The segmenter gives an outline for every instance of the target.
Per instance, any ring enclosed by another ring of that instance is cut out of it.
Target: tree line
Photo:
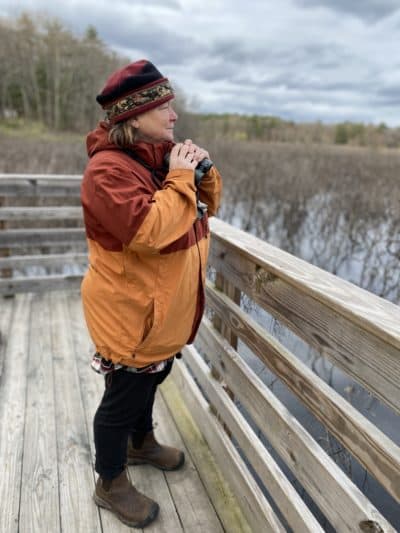
[[[93,99],[111,72],[130,61],[114,52],[100,39],[94,26],[88,26],[83,36],[77,36],[63,26],[59,20],[43,16],[34,16],[26,13],[14,19],[0,19],[0,119],[7,120],[21,119],[39,122],[54,131],[70,131],[85,132],[92,128],[103,113]],[[346,122],[338,124],[298,123],[273,116],[248,116],[236,114],[204,114],[196,113],[195,105],[190,106],[190,112],[183,96],[178,90],[177,106],[180,117],[178,128],[183,137],[193,136],[207,141],[224,138],[234,141],[255,141],[318,144],[335,144],[359,146],[375,146],[400,147],[400,128],[389,128],[383,123],[379,125]]]
[[[98,36],[94,27],[89,26],[83,38],[76,36],[57,20],[24,14],[14,20],[6,19],[0,20],[0,113],[4,120],[20,117],[28,120],[39,121],[52,130],[61,130],[84,131],[93,126],[100,114],[93,97],[111,72],[129,60],[120,57],[105,46]]]

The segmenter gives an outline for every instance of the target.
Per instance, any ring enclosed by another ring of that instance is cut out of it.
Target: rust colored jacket
[[[196,193],[193,171],[184,169],[169,171],[159,185],[155,184],[149,170],[108,141],[108,131],[105,123],[100,123],[98,127],[88,135],[87,144],[90,159],[84,174],[81,190],[81,194],[89,253],[89,268],[82,283],[82,299],[87,326],[97,351],[107,358],[128,366],[140,367],[169,357],[194,340],[204,309],[204,285],[209,244],[209,232],[207,215],[197,221]],[[199,189],[200,200],[208,204],[208,215],[214,215],[220,202],[221,178],[214,166],[203,179]],[[136,155],[153,168],[161,169],[164,155],[174,146],[168,142],[156,144],[139,142],[131,146]]]

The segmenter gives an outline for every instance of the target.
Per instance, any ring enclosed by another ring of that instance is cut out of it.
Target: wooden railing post
[[[4,268],[0,269],[0,277],[3,278],[11,278],[12,276],[12,269],[10,268]],[[8,257],[10,254],[10,249],[8,248],[0,248],[0,257]],[[7,222],[5,221],[0,220],[0,231],[5,230],[7,226]],[[6,205],[6,198],[1,196],[0,197],[0,207],[2,207]]]
[[[241,291],[238,289],[230,282],[219,272],[217,272],[216,277],[215,285],[216,289],[221,291],[225,294],[237,304],[240,305]],[[221,318],[215,315],[213,324],[216,330],[220,332],[228,341],[231,346],[236,350],[238,340],[237,336],[233,333],[231,329],[221,322]]]

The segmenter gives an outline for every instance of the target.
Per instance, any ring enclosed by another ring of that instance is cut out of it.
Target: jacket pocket
[[[155,318],[155,304],[153,299],[151,303],[151,308],[149,313],[146,317],[144,323],[144,325],[142,337],[139,343],[139,345],[143,344],[151,333],[152,330],[154,326]]]
[[[145,341],[151,332],[154,326],[155,309],[154,300],[150,299],[145,305],[132,305],[129,299],[125,299],[119,303],[120,340],[121,346],[124,350],[133,353],[138,345]]]
[[[145,324],[143,332],[142,339],[136,347],[135,350],[140,351],[143,347],[147,347],[151,344],[153,339],[157,336],[159,329],[158,305],[156,300],[152,300],[152,313],[146,317]]]

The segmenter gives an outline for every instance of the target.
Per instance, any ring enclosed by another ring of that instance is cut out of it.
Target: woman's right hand
[[[181,143],[177,143],[172,149],[170,155],[169,170],[181,169],[185,169],[194,170],[199,162],[194,158],[193,152],[187,144]]]

